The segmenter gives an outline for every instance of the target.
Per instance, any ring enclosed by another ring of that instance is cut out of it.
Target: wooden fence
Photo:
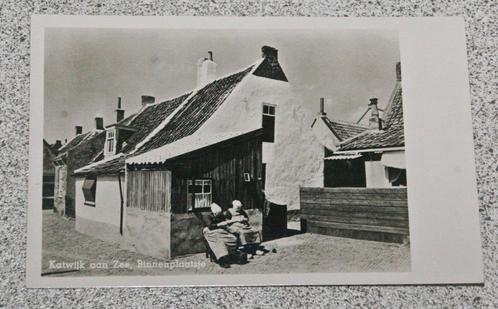
[[[408,241],[409,234],[407,192],[407,188],[306,188],[302,187],[300,191],[301,215],[303,228],[308,232],[343,237],[400,243]]]

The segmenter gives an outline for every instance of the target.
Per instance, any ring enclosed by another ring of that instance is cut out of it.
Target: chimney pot
[[[377,105],[378,103],[378,99],[376,98],[370,98],[370,101],[369,106],[372,105]]]
[[[324,106],[325,100],[324,98],[320,98],[320,115],[325,116],[326,114],[324,110]]]
[[[209,60],[212,61],[213,61],[213,52],[212,51],[208,51],[209,56]]]
[[[396,64],[396,79],[399,83],[401,80],[401,64],[402,63],[398,62]]]
[[[103,118],[101,117],[95,117],[95,128],[98,130],[103,130],[104,128]]]
[[[82,126],[75,126],[76,135],[82,134]]]
[[[57,150],[58,149],[62,146],[61,140],[56,140],[55,145],[54,143],[53,148]]]
[[[144,106],[155,103],[155,97],[146,95],[142,95],[141,98],[142,102],[142,106]]]
[[[118,97],[118,103],[116,111],[116,122],[119,122],[124,119],[125,111],[126,110],[121,109],[121,97]]]

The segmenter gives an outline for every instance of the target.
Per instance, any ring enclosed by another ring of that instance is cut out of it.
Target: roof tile
[[[332,132],[342,141],[346,140],[367,130],[367,127],[362,125],[342,122],[334,120],[330,120],[328,117],[323,117],[322,119]]]
[[[125,155],[103,162],[99,164],[80,169],[76,174],[116,174],[124,169],[125,165],[125,159],[132,155],[140,154],[173,142],[196,132],[215,112],[225,101],[225,100],[245,76],[252,70],[253,66],[244,70],[216,80],[208,84],[193,94],[188,93],[168,101],[152,105],[148,107],[137,115],[128,125],[139,129],[127,141],[122,151]],[[146,140],[151,133],[156,128],[170,115],[172,115],[171,120],[158,132],[148,140]],[[133,152],[137,145],[145,140],[145,143],[135,152]]]

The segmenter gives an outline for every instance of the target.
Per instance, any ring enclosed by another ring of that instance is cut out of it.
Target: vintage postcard
[[[104,286],[376,284],[479,283],[483,280],[463,21],[458,18],[381,18],[270,18],[34,16],[32,20],[31,135],[27,281],[29,287],[81,287]]]

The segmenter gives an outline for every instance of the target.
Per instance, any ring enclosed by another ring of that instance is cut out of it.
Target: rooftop
[[[402,92],[401,82],[397,82],[386,111],[386,115],[385,128],[382,130],[367,130],[355,136],[340,143],[338,151],[347,151],[384,148],[403,147],[405,146],[404,137],[404,130]]]

